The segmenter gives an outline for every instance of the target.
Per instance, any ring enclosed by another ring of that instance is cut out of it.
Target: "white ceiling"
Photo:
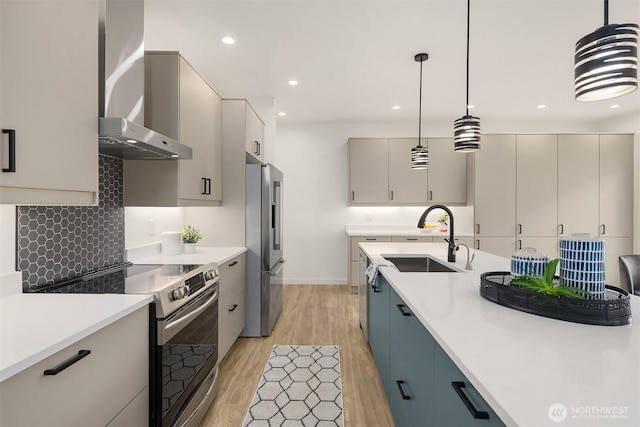
[[[431,56],[423,66],[423,117],[433,120],[453,120],[465,114],[466,0],[340,0],[294,0],[284,1],[262,0],[145,0],[145,49],[150,50],[178,50],[209,82],[223,98],[274,98],[278,110],[288,114],[278,119],[279,123],[336,122],[407,122],[418,120],[419,63],[414,61],[415,53],[426,52]],[[575,102],[573,92],[573,56],[576,41],[603,24],[603,0],[471,0],[470,103],[477,106],[471,112],[483,120],[545,120],[598,121],[640,110],[640,90],[615,99],[586,103]],[[611,0],[609,6],[609,23],[640,23],[640,0]],[[234,36],[236,45],[223,45],[219,39],[226,35]],[[300,81],[296,88],[286,84],[291,78]],[[547,104],[547,109],[536,109],[538,104]],[[392,105],[401,105],[400,110],[391,110]],[[620,104],[620,108],[610,109],[611,104]]]

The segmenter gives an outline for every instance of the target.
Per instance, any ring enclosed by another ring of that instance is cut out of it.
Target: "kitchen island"
[[[560,425],[640,425],[640,327],[638,323],[611,327],[579,324],[542,317],[507,308],[484,299],[479,294],[480,274],[489,271],[509,271],[509,260],[479,251],[471,250],[475,257],[472,271],[465,271],[466,251],[461,247],[454,267],[460,271],[452,273],[401,273],[394,267],[380,267],[380,273],[446,354],[506,425],[536,426],[557,424],[552,419],[554,409],[564,407],[567,415]],[[361,243],[360,247],[369,258],[379,255],[400,254],[429,254],[446,263],[446,243]],[[632,316],[640,319],[640,298],[632,296]]]

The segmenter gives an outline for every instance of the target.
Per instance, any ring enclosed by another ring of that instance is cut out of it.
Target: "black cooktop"
[[[29,292],[50,293],[77,293],[98,294],[151,293],[157,288],[170,281],[199,267],[199,265],[134,265],[130,263],[124,263],[87,273],[67,280],[32,288]]]

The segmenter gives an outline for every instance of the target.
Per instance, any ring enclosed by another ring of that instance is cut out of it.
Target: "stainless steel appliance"
[[[241,336],[248,337],[268,336],[272,331],[282,310],[283,299],[282,276],[285,261],[283,257],[282,232],[283,221],[282,214],[282,193],[283,173],[271,164],[246,164],[246,241],[247,251],[246,274],[246,321]]]
[[[114,156],[131,159],[192,159],[192,149],[171,138],[144,127],[144,81],[145,77],[144,58],[144,1],[99,0],[99,7],[99,146],[100,152]]]
[[[217,394],[218,354],[218,272],[216,263],[201,265],[133,265],[128,263],[104,269],[62,282],[38,288],[37,292],[72,293],[112,293],[153,294],[154,298],[150,315],[150,426],[197,426]]]

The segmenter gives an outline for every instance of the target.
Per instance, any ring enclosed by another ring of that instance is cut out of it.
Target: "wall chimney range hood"
[[[144,127],[144,0],[100,0],[99,33],[99,152],[105,154],[126,159],[192,159],[192,149],[176,140]]]

